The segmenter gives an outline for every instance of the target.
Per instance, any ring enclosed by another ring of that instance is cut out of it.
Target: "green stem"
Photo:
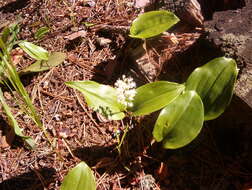
[[[120,140],[119,134],[118,137],[118,142],[117,149],[119,153],[120,156],[121,152],[121,147],[127,134],[129,130],[127,129],[129,129],[129,125],[127,125],[125,130],[124,131],[122,138]]]

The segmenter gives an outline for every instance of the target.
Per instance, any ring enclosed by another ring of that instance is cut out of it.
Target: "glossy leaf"
[[[179,21],[179,18],[173,13],[168,11],[162,10],[158,11],[152,11],[144,13],[138,16],[133,22],[130,29],[130,37],[137,38],[145,39],[148,38],[153,37],[160,34],[168,29],[174,25]]]
[[[48,51],[41,47],[29,42],[23,41],[18,44],[28,55],[37,60],[48,60],[49,55]]]
[[[95,190],[96,188],[96,184],[95,179],[93,175],[91,170],[85,162],[82,162],[80,163],[72,169],[69,172],[64,178],[63,182],[60,188],[60,190]]]
[[[174,149],[182,147],[186,145],[196,138],[200,131],[202,127],[204,119],[204,111],[203,104],[201,99],[195,91],[186,91],[172,102],[165,107],[161,112],[155,124],[153,131],[153,136],[158,142],[162,141],[164,148]]]
[[[36,31],[35,36],[36,39],[40,39],[49,32],[49,28],[47,27],[42,27],[40,28]]]
[[[186,83],[186,90],[194,90],[198,93],[202,100],[204,105],[205,111],[205,120],[211,120],[216,118],[221,115],[229,104],[231,100],[233,92],[234,86],[238,73],[236,63],[233,59],[229,58],[221,57],[212,60],[205,65],[196,69],[189,77]]]
[[[65,84],[70,87],[74,88],[82,92],[88,105],[96,111],[105,111],[108,117],[108,119],[114,120],[118,120],[123,119],[125,115],[122,111],[126,108],[124,106],[118,103],[115,89],[107,85],[103,85],[93,81],[75,81],[71,82],[66,82]]]
[[[184,85],[165,81],[159,81],[157,82],[149,83],[140,87],[136,89],[137,92],[135,98],[134,96],[133,106],[130,110],[133,114],[135,116],[145,115],[151,113],[160,109],[164,107],[175,99],[184,89]]]
[[[54,67],[59,65],[60,64],[65,60],[66,56],[66,54],[61,52],[54,52],[49,56],[48,61],[44,61],[40,60],[36,61],[35,63],[24,69],[19,72],[22,74],[34,72],[39,72],[48,70]]]
[[[29,147],[29,148],[33,148],[35,147],[35,143],[33,139],[32,138],[28,136],[24,136],[21,129],[18,124],[18,123],[15,118],[11,111],[10,107],[7,104],[3,95],[3,93],[0,87],[0,102],[2,106],[4,111],[6,114],[8,118],[10,126],[14,128],[13,129],[15,133],[15,135],[16,135],[22,138],[26,143]]]

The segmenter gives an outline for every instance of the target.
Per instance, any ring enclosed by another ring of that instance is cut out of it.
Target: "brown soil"
[[[59,51],[67,53],[67,58],[63,64],[48,71],[23,77],[22,80],[31,96],[38,112],[53,141],[53,148],[49,144],[42,133],[29,118],[20,113],[15,101],[7,90],[4,94],[16,114],[19,124],[24,129],[24,133],[36,140],[37,148],[33,150],[26,149],[19,138],[12,139],[7,135],[11,134],[4,115],[1,110],[0,145],[0,189],[7,190],[34,190],[47,189],[58,190],[64,177],[69,170],[82,160],[86,162],[92,169],[96,178],[98,190],[155,189],[173,190],[177,189],[246,190],[252,187],[252,140],[252,112],[250,107],[235,95],[230,106],[223,115],[216,120],[206,123],[200,135],[190,145],[178,150],[164,150],[159,143],[152,143],[151,131],[155,115],[133,121],[134,127],[128,134],[122,147],[120,156],[116,149],[117,142],[113,135],[115,131],[123,127],[121,122],[104,122],[91,110],[87,106],[82,95],[76,91],[65,86],[64,82],[76,80],[95,80],[109,85],[120,73],[114,68],[121,64],[121,58],[129,44],[128,29],[131,23],[140,11],[132,6],[133,0],[125,1],[117,1],[101,0],[93,1],[71,0],[7,0],[0,2],[0,28],[15,21],[20,20],[21,31],[19,37],[39,45],[50,51]],[[201,43],[195,45],[178,57],[172,58],[166,67],[184,78],[183,68],[188,71],[210,58],[208,45]],[[50,32],[41,40],[34,39],[34,33],[42,26],[50,27]],[[25,55],[23,59],[17,66],[22,69],[33,62]],[[164,71],[160,77],[167,78],[176,81],[175,76],[166,76]],[[103,44],[98,41],[103,38],[111,40],[107,44]],[[95,24],[91,27],[85,26],[85,22]],[[207,55],[207,58],[197,55]],[[82,31],[82,37],[78,31]],[[128,67],[124,63],[123,67]],[[66,135],[66,139],[61,135]]]

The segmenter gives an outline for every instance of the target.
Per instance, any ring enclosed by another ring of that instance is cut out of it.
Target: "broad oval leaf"
[[[160,34],[168,29],[174,25],[179,21],[179,18],[173,13],[168,11],[162,10],[158,11],[152,11],[144,13],[138,16],[133,22],[130,29],[130,37],[137,38],[145,39],[148,38],[153,37]]]
[[[69,171],[67,175],[65,176],[62,184],[60,188],[60,190],[95,190],[96,188],[96,184],[95,179],[93,175],[91,170],[85,162],[80,162],[79,164]]]
[[[48,61],[39,60],[34,63],[26,68],[20,71],[20,74],[24,74],[34,72],[40,72],[48,70],[54,67],[59,65],[60,64],[65,60],[66,56],[66,54],[61,52],[54,52],[49,56]]]
[[[41,47],[29,42],[23,41],[18,44],[28,55],[37,60],[48,60],[49,55],[48,51]]]
[[[158,142],[162,141],[164,148],[174,149],[182,147],[186,145],[196,138],[200,131],[203,125],[204,117],[204,110],[202,101],[198,94],[194,91],[186,91],[178,97],[172,102],[162,109],[156,122],[153,131],[153,136]]]
[[[194,70],[192,74],[189,77],[186,83],[186,90],[194,90],[198,93],[202,100],[204,105],[205,113],[205,120],[211,120],[216,118],[221,115],[229,104],[231,100],[233,94],[234,84],[236,80],[238,72],[235,60],[228,58],[224,57],[220,57],[212,60],[205,65]]]
[[[88,105],[96,111],[106,112],[105,115],[107,115],[109,119],[114,120],[118,120],[123,119],[125,115],[122,111],[125,109],[122,105],[118,103],[117,99],[116,90],[110,86],[106,85],[103,85],[93,81],[74,81],[70,82],[66,82],[65,84],[70,87],[74,88],[82,92]]]
[[[164,107],[176,98],[184,89],[185,88],[183,84],[179,84],[165,81],[158,81],[156,82],[149,83],[140,87],[136,89],[137,92],[135,97],[134,98],[133,103],[133,107],[128,110],[132,112],[132,114],[135,116],[145,115],[151,113],[160,109]]]

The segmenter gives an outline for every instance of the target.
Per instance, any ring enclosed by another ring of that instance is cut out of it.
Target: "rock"
[[[150,0],[135,0],[135,2],[134,6],[137,8],[143,8],[148,6],[152,3],[151,2]]]
[[[202,15],[201,8],[200,4],[199,4],[198,0],[153,0],[144,5],[146,11],[153,10],[162,9],[174,12],[183,22],[189,25],[194,26],[202,26],[203,24],[204,19]]]
[[[235,94],[243,100],[252,108],[252,21],[252,1],[247,1],[246,6],[241,9],[217,12],[213,14],[213,19],[205,23],[205,29],[209,32],[208,39],[209,43],[210,43],[217,48],[219,48],[226,56],[234,58],[237,62],[240,69],[240,73],[238,79],[235,89]]]

